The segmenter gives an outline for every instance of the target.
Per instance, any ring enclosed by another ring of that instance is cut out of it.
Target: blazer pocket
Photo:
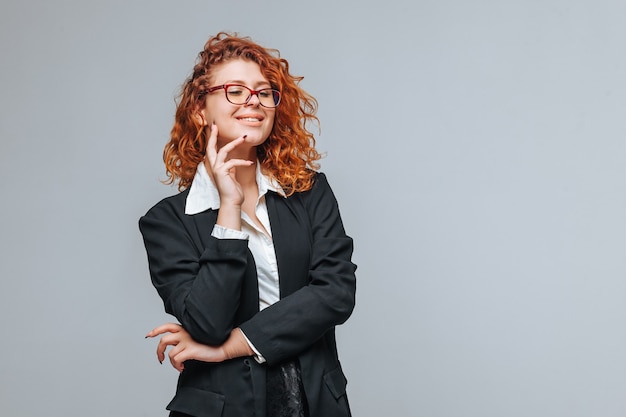
[[[221,416],[224,405],[224,396],[216,393],[191,387],[180,387],[177,391],[176,395],[166,408],[167,410],[180,412],[198,417],[208,417]]]
[[[338,367],[331,371],[330,371],[324,375],[324,380],[327,386],[335,398],[335,399],[339,399],[341,396],[345,395],[346,391],[347,380],[342,371],[341,367]]]

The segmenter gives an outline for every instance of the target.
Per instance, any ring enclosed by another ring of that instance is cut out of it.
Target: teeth
[[[255,122],[261,121],[259,119],[250,117],[245,117],[247,118],[241,118],[240,120]]]

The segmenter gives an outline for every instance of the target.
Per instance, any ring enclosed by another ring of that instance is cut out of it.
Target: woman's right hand
[[[204,161],[205,167],[217,188],[220,196],[220,205],[240,207],[244,200],[244,196],[242,188],[236,178],[236,167],[246,167],[252,165],[254,161],[239,159],[229,159],[228,154],[238,146],[245,142],[246,135],[238,138],[217,149],[217,145],[218,129],[214,121],[211,128]]]
[[[197,360],[205,362],[215,363],[239,357],[255,355],[242,332],[239,328],[233,329],[228,338],[222,345],[218,346],[205,345],[195,341],[191,336],[180,324],[174,323],[166,323],[151,330],[146,336],[146,338],[152,338],[163,334],[157,347],[157,358],[161,364],[165,358],[165,352],[168,346],[172,346],[168,356],[173,367],[181,373],[184,369],[184,362],[188,360]]]
[[[184,369],[184,362],[188,360],[197,360],[207,362],[221,362],[228,359],[227,354],[221,346],[213,346],[205,345],[195,341],[191,336],[180,324],[174,323],[166,323],[151,330],[146,336],[151,338],[156,336],[163,335],[160,339],[157,348],[157,358],[161,364],[165,358],[165,351],[169,345],[173,348],[169,351],[168,356],[173,367],[181,373]]]

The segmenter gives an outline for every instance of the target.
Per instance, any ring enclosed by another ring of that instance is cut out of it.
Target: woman
[[[316,101],[297,85],[302,78],[290,75],[287,62],[274,50],[266,49],[246,38],[220,33],[208,41],[181,93],[169,142],[163,154],[170,183],[177,182],[181,192],[158,203],[140,219],[153,284],[164,302],[165,310],[177,318],[181,324],[166,324],[153,329],[146,337],[162,335],[156,353],[162,363],[167,346],[170,362],[180,373],[176,395],[168,406],[171,416],[280,416],[338,417],[351,415],[345,391],[346,383],[337,355],[334,327],[350,317],[355,303],[355,265],[351,262],[352,241],[344,231],[337,204],[324,175],[315,171],[319,157],[312,134],[306,128],[307,123],[315,121]]]

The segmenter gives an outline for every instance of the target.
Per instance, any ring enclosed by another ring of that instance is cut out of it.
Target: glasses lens
[[[233,85],[229,85],[225,90],[227,99],[233,104],[245,104],[247,101],[250,94],[249,90],[243,86]]]
[[[258,92],[259,102],[265,107],[271,107],[269,108],[275,107],[279,104],[280,100],[280,92],[276,90],[272,89],[263,89]]]

